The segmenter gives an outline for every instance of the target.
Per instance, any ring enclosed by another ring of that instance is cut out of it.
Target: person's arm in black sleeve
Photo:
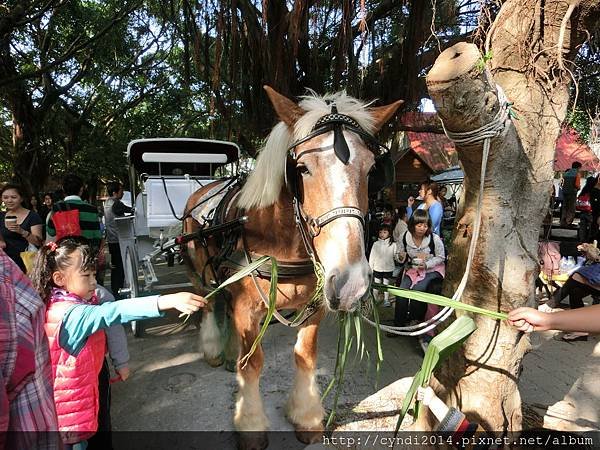
[[[123,202],[119,200],[115,200],[112,207],[113,213],[117,216],[122,216],[127,213],[129,214],[133,212],[133,208],[126,206]]]

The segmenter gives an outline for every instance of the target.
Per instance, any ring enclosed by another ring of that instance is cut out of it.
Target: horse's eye
[[[302,164],[297,165],[297,169],[298,173],[304,176],[310,175],[310,172],[306,166]]]

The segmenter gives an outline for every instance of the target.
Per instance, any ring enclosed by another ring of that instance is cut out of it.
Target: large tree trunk
[[[495,83],[503,88],[519,118],[508,124],[503,135],[492,140],[485,179],[480,236],[462,301],[489,309],[507,311],[517,306],[534,305],[534,280],[538,273],[537,250],[539,230],[547,210],[552,177],[555,143],[568,106],[570,78],[563,65],[583,39],[585,21],[597,16],[599,1],[581,2],[570,17],[566,17],[569,6],[567,1],[548,1],[540,3],[532,0],[508,0],[503,6],[490,32],[492,58],[488,65],[491,71],[483,68],[480,51],[472,44],[458,44],[442,53],[427,76],[429,93],[446,128],[455,132],[470,131],[490,122],[499,108]],[[522,359],[529,346],[528,338],[502,322],[475,316],[478,329],[462,348],[437,374],[438,388],[443,398],[489,430],[500,431],[520,430],[522,426],[521,401],[517,385]],[[464,194],[458,214],[458,227],[453,234],[452,257],[448,264],[445,294],[452,295],[464,272],[479,190],[482,143],[469,146],[456,146],[465,173]],[[562,43],[564,50],[561,61],[557,50]]]

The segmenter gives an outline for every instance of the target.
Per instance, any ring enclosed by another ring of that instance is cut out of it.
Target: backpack
[[[581,212],[590,213],[592,212],[592,208],[590,200],[590,195],[588,192],[577,197],[576,202],[576,210]]]
[[[54,224],[56,235],[55,237],[56,241],[67,236],[81,236],[81,230],[79,218],[79,210],[75,208],[72,209],[68,203],[64,202],[58,202],[55,206],[59,209],[54,213],[51,218]]]

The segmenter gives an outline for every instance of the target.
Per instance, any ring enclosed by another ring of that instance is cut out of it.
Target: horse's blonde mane
[[[285,122],[279,122],[270,133],[263,148],[259,152],[255,168],[249,176],[238,198],[238,206],[245,209],[268,207],[276,202],[283,186],[286,155],[287,150],[291,144],[309,134],[319,118],[331,112],[331,103],[335,103],[339,113],[347,115],[355,119],[366,132],[373,133],[375,124],[367,104],[347,95],[344,91],[319,97],[313,91],[309,91],[310,95],[304,96],[298,105],[306,112],[296,123],[292,134]]]

